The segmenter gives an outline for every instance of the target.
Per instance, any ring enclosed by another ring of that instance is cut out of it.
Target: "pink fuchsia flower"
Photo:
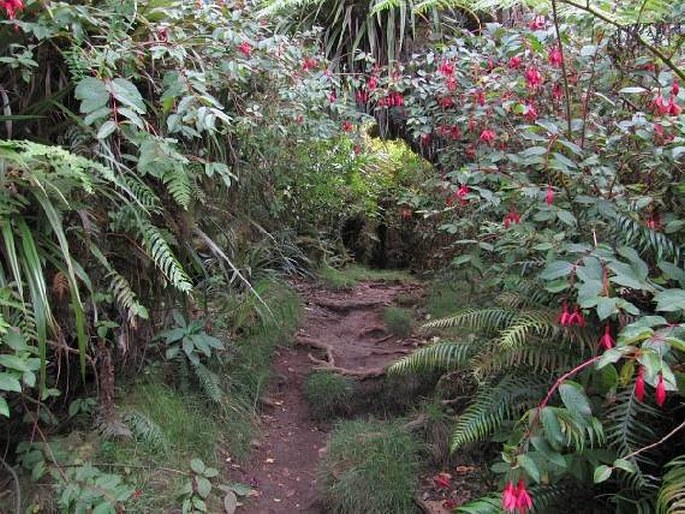
[[[251,45],[246,41],[243,41],[238,47],[239,51],[242,52],[245,57],[248,58],[250,57],[252,49]]]
[[[446,77],[452,76],[454,72],[455,68],[453,64],[451,62],[446,60],[442,62],[438,68],[438,71]]]
[[[455,91],[457,87],[457,82],[455,78],[451,76],[447,78],[446,82],[447,90],[451,92]]]
[[[511,57],[508,63],[508,67],[511,69],[517,69],[521,66],[522,62],[522,57],[518,55]]]
[[[492,144],[492,143],[496,138],[496,134],[493,130],[487,129],[486,129],[481,132],[480,136],[480,140],[488,144]]]
[[[543,80],[542,76],[539,70],[535,66],[531,66],[525,71],[524,75],[527,85],[530,89],[536,89],[542,84]]]
[[[673,97],[677,96],[679,93],[680,87],[679,89],[679,84],[677,80],[674,80],[671,87],[671,93]]]
[[[530,22],[529,27],[532,30],[540,30],[545,28],[546,24],[546,20],[544,16],[538,15],[540,16],[537,16]]]
[[[661,406],[665,403],[666,397],[666,393],[664,381],[663,373],[659,373],[657,385],[656,390],[656,399],[657,405]]]
[[[579,306],[576,306],[573,312],[570,316],[569,321],[569,325],[575,325],[583,327],[586,323],[582,312]]]
[[[570,325],[569,320],[571,315],[568,310],[568,306],[566,301],[565,300],[562,304],[562,310],[560,314],[558,315],[557,320],[562,326],[568,326]]]
[[[563,90],[560,84],[555,84],[553,87],[552,92],[552,96],[555,100],[559,100],[563,98],[564,94]]]
[[[484,92],[481,90],[479,90],[474,93],[474,98],[477,104],[481,106],[485,105],[486,101]]]
[[[503,220],[503,223],[505,228],[509,228],[512,224],[520,224],[521,218],[519,214],[514,210],[512,208],[505,216]]]
[[[516,506],[520,514],[526,514],[532,507],[532,500],[525,486],[524,480],[520,479],[517,487],[516,494],[517,498],[516,501]]]
[[[350,120],[344,120],[342,123],[342,130],[345,132],[351,132],[353,129],[353,125]]]
[[[420,142],[421,146],[428,146],[431,140],[431,134],[426,133],[422,133],[420,137]]]
[[[377,79],[375,76],[371,76],[368,81],[367,83],[367,87],[369,91],[372,91],[376,89],[377,87]]]
[[[318,66],[318,62],[315,58],[311,57],[304,59],[302,65],[302,70],[306,72],[307,71],[314,69]]]
[[[563,61],[563,55],[560,48],[557,45],[549,50],[548,57],[548,61],[550,65],[555,66],[561,66]]]
[[[360,90],[356,92],[355,97],[356,101],[359,103],[367,103],[369,99],[369,92],[365,90]]]
[[[645,387],[644,374],[644,367],[640,365],[638,369],[637,376],[634,387],[634,393],[636,398],[639,402],[643,402],[644,396]]]
[[[552,187],[549,183],[545,197],[545,201],[548,206],[552,205],[554,201],[554,192]]]
[[[668,114],[672,116],[677,116],[681,114],[682,113],[682,109],[676,102],[674,97],[672,97],[668,105]]]
[[[460,205],[464,206],[468,203],[467,196],[468,195],[470,191],[467,185],[463,184],[459,188],[456,193],[456,197],[459,199]]]
[[[335,103],[337,100],[337,94],[334,92],[336,91],[330,91],[327,96],[330,103]]]
[[[604,347],[607,350],[611,349],[615,344],[615,342],[611,335],[610,325],[607,323],[605,326],[605,330],[603,335],[600,339],[600,345]]]
[[[3,1],[0,1],[0,7],[4,8],[6,12],[9,19],[15,19],[17,12],[21,11],[24,7],[24,4],[22,0],[7,0]]]
[[[502,493],[502,506],[505,512],[512,513],[516,512],[517,506],[517,490],[511,481],[507,481]]]
[[[439,103],[441,107],[445,109],[450,108],[454,106],[454,100],[449,96],[445,96],[441,98],[440,97]]]
[[[538,113],[536,109],[533,105],[529,104],[526,107],[524,115],[525,119],[531,123],[536,121],[538,117]]]

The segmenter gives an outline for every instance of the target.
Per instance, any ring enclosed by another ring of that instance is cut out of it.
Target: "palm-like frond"
[[[468,362],[470,358],[474,353],[474,344],[467,342],[439,342],[421,348],[409,355],[393,363],[387,371],[391,374],[400,374],[428,372],[438,370],[449,370],[461,367]]]
[[[663,475],[663,481],[657,497],[657,510],[658,514],[685,514],[685,454],[674,459],[664,466],[667,472]]]

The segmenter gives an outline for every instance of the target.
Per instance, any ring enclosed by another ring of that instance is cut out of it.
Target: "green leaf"
[[[210,482],[207,478],[201,476],[196,478],[197,490],[198,494],[203,498],[207,498],[211,492],[212,486]]]
[[[596,310],[600,321],[602,321],[619,312],[617,305],[617,299],[615,298],[600,297],[597,302],[597,306]]]
[[[80,110],[81,113],[88,114],[99,110],[108,105],[110,95],[104,83],[96,78],[90,77],[86,77],[79,82],[74,91],[75,97],[81,101]]]
[[[206,467],[202,460],[198,458],[193,458],[190,463],[190,466],[193,471],[198,474],[201,474],[205,472]]]
[[[112,120],[109,120],[103,123],[97,133],[96,138],[99,139],[105,139],[115,131],[118,127],[117,123]]]
[[[144,114],[146,110],[144,101],[136,86],[128,80],[121,78],[116,78],[111,81],[106,83],[107,88],[118,102],[125,105],[140,114]]]
[[[22,389],[20,381],[15,377],[8,373],[0,373],[0,391],[8,391],[13,392],[20,393]]]
[[[637,473],[638,470],[635,464],[625,459],[619,458],[614,461],[612,465],[616,468],[619,468],[629,473]]]
[[[606,465],[600,465],[595,469],[594,474],[594,483],[600,483],[605,481],[609,479],[612,473],[613,468]]]
[[[30,371],[26,364],[25,360],[13,355],[4,354],[0,356],[0,365],[12,369],[23,372]]]
[[[540,483],[540,472],[536,464],[530,456],[526,454],[520,454],[517,458],[517,463],[525,470],[529,477],[533,479],[536,483]]]
[[[92,510],[92,514],[116,514],[116,510],[113,505],[108,502],[104,502],[99,504]]]
[[[563,277],[568,277],[572,272],[574,268],[573,264],[569,262],[565,261],[553,261],[547,265],[545,269],[541,272],[540,277],[543,280],[552,280]]]
[[[10,417],[10,412],[9,407],[5,399],[6,398],[4,398],[0,396],[0,414],[8,418]]]
[[[2,342],[8,346],[16,352],[24,351],[28,348],[26,344],[26,341],[22,333],[17,330],[13,329],[9,329],[5,335],[0,340]]]
[[[589,401],[582,386],[575,382],[568,380],[562,383],[559,388],[559,393],[564,404],[569,411],[580,414],[584,417],[588,417],[592,415],[592,412]]]
[[[676,312],[685,310],[685,290],[681,289],[669,289],[658,293],[653,297],[657,304],[656,310],[663,312]]]
[[[569,211],[563,209],[559,209],[556,214],[558,219],[565,224],[572,227],[576,225],[577,222],[575,216]]]

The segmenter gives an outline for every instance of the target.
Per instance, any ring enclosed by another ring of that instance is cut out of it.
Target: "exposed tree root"
[[[378,299],[368,300],[339,300],[328,298],[314,298],[310,301],[315,304],[333,311],[340,312],[345,312],[353,310],[368,309],[387,304],[387,301]]]
[[[362,380],[379,377],[385,375],[385,368],[374,368],[366,370],[353,370],[336,366],[335,359],[332,346],[306,337],[301,337],[294,341],[298,344],[325,351],[325,359],[321,359],[313,356],[312,353],[308,354],[309,359],[316,365],[312,368],[315,370],[327,371],[350,377],[356,378]]]

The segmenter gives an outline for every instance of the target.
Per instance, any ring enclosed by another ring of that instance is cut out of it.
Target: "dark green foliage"
[[[411,514],[417,512],[414,497],[417,485],[418,459],[419,446],[414,438],[397,423],[388,424],[375,421],[356,421],[341,422],[331,434],[327,451],[320,465],[320,478],[323,500],[329,512],[337,514]]]
[[[314,418],[318,420],[328,420],[336,417],[348,415],[351,410],[353,397],[355,390],[354,382],[348,378],[334,373],[323,371],[316,371],[309,374],[306,379],[304,386],[304,392],[309,404],[310,410]]]
[[[411,335],[413,323],[413,312],[407,309],[396,307],[388,307],[383,313],[383,319],[389,333],[401,337],[407,337]]]

